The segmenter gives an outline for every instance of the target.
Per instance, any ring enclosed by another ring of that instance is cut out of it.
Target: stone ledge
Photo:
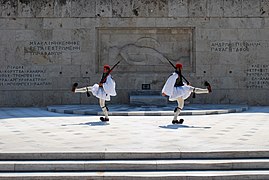
[[[173,110],[175,106],[174,104],[168,104],[167,106],[161,107],[154,106],[142,107],[138,107],[126,105],[109,105],[109,116],[173,116],[174,114]],[[203,109],[199,109],[199,106],[195,105],[188,105],[181,111],[181,115],[207,115],[218,114],[237,113],[242,112],[248,110],[248,105],[203,105]],[[98,105],[59,105],[55,106],[48,106],[47,109],[48,111],[52,112],[68,114],[92,115],[103,115],[103,113]],[[205,106],[207,107],[205,110]]]
[[[167,98],[157,95],[130,95],[130,105],[143,106],[166,106],[167,104]]]

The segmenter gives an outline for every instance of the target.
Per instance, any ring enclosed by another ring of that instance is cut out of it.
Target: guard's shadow
[[[205,127],[195,126],[191,126],[179,124],[168,124],[170,125],[162,126],[158,126],[161,128],[169,129],[173,129],[188,128],[193,128],[208,129],[212,127]]]
[[[67,126],[76,125],[80,125],[95,126],[105,126],[110,124],[107,122],[98,121],[96,122],[90,122],[75,124],[64,124],[61,126]]]

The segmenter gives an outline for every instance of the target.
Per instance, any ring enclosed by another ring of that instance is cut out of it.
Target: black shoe
[[[109,118],[100,117],[100,119],[102,122],[106,122],[109,121]]]
[[[184,120],[185,119],[180,119],[179,122],[179,124],[183,124]]]
[[[71,90],[72,92],[76,92],[75,91],[78,85],[78,83],[74,83]]]
[[[208,87],[207,88],[210,94],[212,91],[211,86],[206,80],[204,84],[204,85]]]
[[[180,122],[178,120],[174,120],[173,119],[172,124],[178,124]]]

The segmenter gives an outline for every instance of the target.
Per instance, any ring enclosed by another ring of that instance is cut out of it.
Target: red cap
[[[176,68],[182,69],[183,65],[180,63],[176,63]]]
[[[104,65],[104,68],[110,69],[110,66],[108,65]]]

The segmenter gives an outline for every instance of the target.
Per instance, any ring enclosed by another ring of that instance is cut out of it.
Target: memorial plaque
[[[167,68],[161,68],[160,66],[172,68],[168,64],[167,59],[171,60],[174,64],[178,61],[184,64],[184,70],[188,71],[192,70],[194,63],[194,59],[192,54],[193,50],[193,28],[98,28],[98,56],[97,61],[99,72],[104,64],[113,64],[122,59],[122,61],[117,71],[130,72],[167,72]]]

